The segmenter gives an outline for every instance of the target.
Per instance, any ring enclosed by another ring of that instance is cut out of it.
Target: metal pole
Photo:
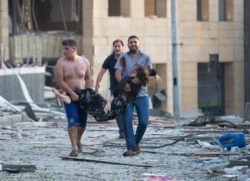
[[[179,71],[178,56],[178,52],[177,33],[177,22],[176,1],[178,0],[171,0],[171,18],[172,24],[171,22],[172,38],[172,67],[173,85],[173,107],[174,117],[177,119],[181,118],[180,117],[180,109],[179,86]]]

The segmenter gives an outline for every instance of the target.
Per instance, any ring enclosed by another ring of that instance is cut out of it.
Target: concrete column
[[[82,51],[84,55],[88,58],[91,63],[92,63],[94,52],[93,53],[93,48],[92,44],[93,44],[92,40],[93,34],[93,19],[94,1],[96,0],[91,1],[87,0],[83,0],[82,3],[82,13],[83,19],[82,17],[83,24],[82,22],[83,28],[82,26],[83,31],[82,48],[83,49]]]
[[[9,24],[8,7],[8,1],[4,0],[0,0],[0,25],[1,23],[0,30],[0,55],[4,61],[9,59]]]

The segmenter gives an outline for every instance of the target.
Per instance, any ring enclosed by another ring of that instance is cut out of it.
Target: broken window
[[[37,0],[33,1],[27,0],[18,0],[16,1],[9,1],[10,13],[10,21],[12,24],[13,30],[17,31],[13,34],[18,34],[24,32],[28,30],[41,31],[55,31],[59,30],[70,31],[81,31],[82,25],[82,0]]]
[[[211,115],[223,115],[225,112],[225,79],[225,64],[219,62],[219,54],[209,54],[209,62],[207,63],[202,62],[197,64],[198,90],[198,107],[204,112]]]
[[[108,16],[120,16],[129,17],[130,15],[130,6],[129,1],[125,0],[108,0]]]
[[[208,21],[209,19],[209,0],[197,0],[197,21]]]
[[[121,16],[121,15],[120,0],[109,0],[108,3],[108,16]]]
[[[233,0],[219,0],[219,21],[233,21]]]
[[[145,17],[153,16],[162,17],[167,17],[167,1],[165,0],[145,0],[144,3],[145,7],[144,9]]]

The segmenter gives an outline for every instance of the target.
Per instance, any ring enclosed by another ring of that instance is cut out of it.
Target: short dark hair
[[[157,75],[157,71],[154,69],[148,69],[148,75],[151,76],[156,76]]]
[[[62,45],[65,46],[76,47],[76,41],[73,39],[66,39],[62,41]]]
[[[139,40],[138,36],[134,35],[132,35],[128,37],[128,41],[131,39],[135,38],[135,39]]]
[[[114,44],[120,42],[123,47],[124,45],[124,44],[122,40],[118,39],[117,39],[115,40],[114,40],[112,45],[114,46]]]

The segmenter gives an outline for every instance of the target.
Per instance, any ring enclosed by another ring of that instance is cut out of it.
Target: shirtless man
[[[56,70],[56,80],[58,85],[60,86],[61,90],[71,97],[72,102],[69,104],[64,104],[66,115],[68,122],[68,132],[72,148],[70,156],[78,157],[78,153],[82,152],[81,143],[81,138],[83,134],[86,127],[87,117],[86,113],[80,106],[78,101],[79,97],[73,90],[80,90],[91,87],[90,63],[87,59],[77,54],[76,41],[72,39],[68,39],[62,41],[63,56],[57,62],[55,72]]]

